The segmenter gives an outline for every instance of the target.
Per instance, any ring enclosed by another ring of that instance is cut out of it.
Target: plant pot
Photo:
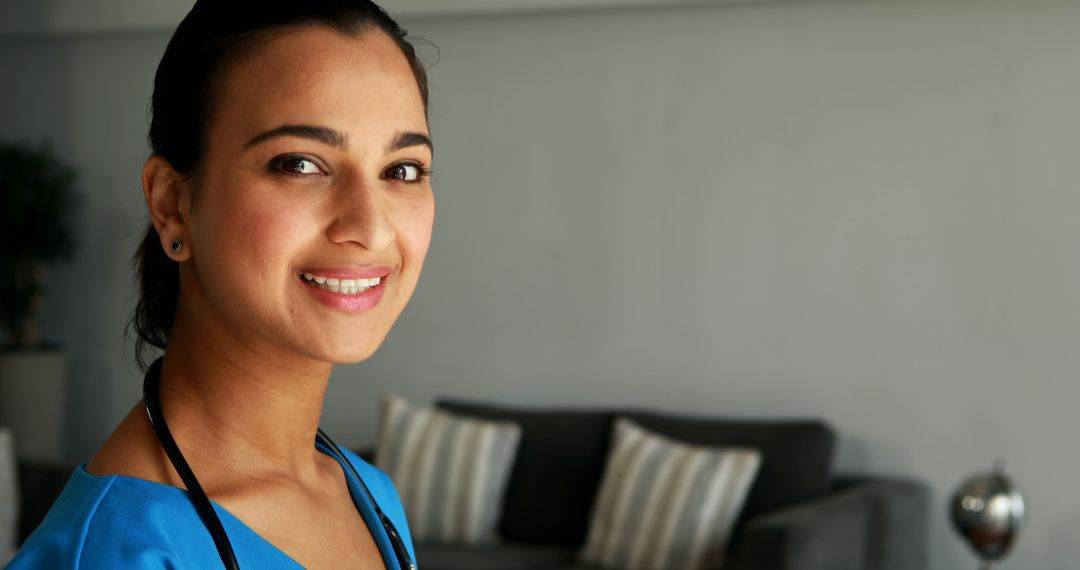
[[[0,351],[0,426],[10,427],[13,433],[17,458],[56,463],[64,462],[64,407],[67,379],[67,354],[60,350]]]

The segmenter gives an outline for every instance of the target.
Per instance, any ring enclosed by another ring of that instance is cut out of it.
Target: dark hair
[[[205,137],[213,104],[213,86],[222,70],[245,48],[260,40],[259,35],[272,30],[309,25],[327,26],[351,37],[370,31],[382,32],[394,40],[407,58],[418,85],[426,113],[428,102],[428,90],[426,72],[404,30],[381,7],[368,0],[309,0],[284,2],[280,0],[199,0],[177,28],[169,42],[155,74],[148,139],[152,154],[163,157],[177,173],[187,176],[197,172],[203,158]],[[179,266],[164,253],[157,231],[151,223],[133,258],[139,285],[139,299],[129,325],[136,333],[135,358],[141,369],[146,370],[152,348],[165,349],[173,324],[179,289]]]

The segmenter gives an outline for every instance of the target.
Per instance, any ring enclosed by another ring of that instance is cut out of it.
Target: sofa
[[[56,464],[38,460],[20,459],[17,463],[16,481],[18,486],[19,501],[17,507],[18,517],[16,542],[21,545],[29,535],[41,522],[69,479],[76,465]]]
[[[625,416],[646,429],[697,445],[753,447],[761,451],[762,461],[729,545],[724,570],[921,570],[927,566],[928,489],[924,483],[904,478],[832,473],[832,459],[837,436],[823,421],[714,419],[636,409],[539,409],[451,399],[438,399],[434,405],[450,412],[474,418],[514,421],[522,427],[521,442],[510,473],[497,530],[503,542],[493,545],[416,544],[418,565],[425,570],[501,569],[567,570],[592,568],[574,560],[587,535],[592,506],[601,480],[615,416]],[[370,460],[373,450],[361,450]]]

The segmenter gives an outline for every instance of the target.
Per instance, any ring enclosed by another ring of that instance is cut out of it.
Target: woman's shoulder
[[[341,449],[376,500],[384,510],[389,506],[396,506],[400,508],[401,502],[393,482],[387,473],[362,458],[353,451],[346,449]]]
[[[363,480],[381,510],[390,518],[396,529],[403,539],[415,559],[412,540],[404,508],[397,490],[390,476],[384,471],[373,465],[348,449],[341,449],[346,457]]]
[[[183,490],[162,484],[119,475],[98,476],[89,474],[83,464],[76,468],[65,487],[38,528],[30,535],[8,567],[13,570],[45,568],[160,568],[164,566],[181,567],[177,563],[179,553],[197,544],[204,549],[202,533],[193,532],[187,537],[183,529],[203,529],[196,514],[187,503]]]
[[[376,493],[376,489],[371,486],[376,485],[381,492],[395,492],[392,481],[387,473],[367,461],[351,450],[342,447],[341,450],[373,493]]]

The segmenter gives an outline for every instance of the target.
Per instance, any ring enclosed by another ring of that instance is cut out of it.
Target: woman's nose
[[[335,197],[332,206],[332,221],[328,229],[328,238],[335,243],[353,242],[371,251],[380,251],[385,248],[393,241],[395,233],[391,218],[390,204],[386,197],[380,180],[362,179],[357,178],[334,189]]]

